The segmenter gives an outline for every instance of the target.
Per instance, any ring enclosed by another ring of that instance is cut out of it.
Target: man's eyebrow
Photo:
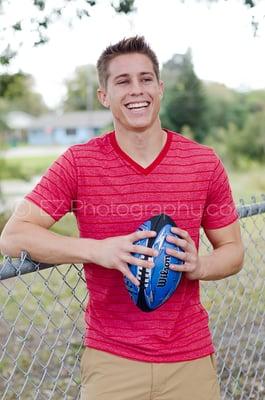
[[[154,76],[155,75],[154,72],[150,71],[146,71],[148,72],[141,72],[140,75],[150,75]]]
[[[120,78],[128,78],[129,76],[129,74],[125,73],[123,74],[121,74],[114,77],[114,80],[116,80]]]
[[[114,77],[114,81],[115,80],[122,78],[126,78],[130,77],[130,74],[126,73],[125,73],[118,75]],[[145,72],[140,72],[140,76],[146,75],[150,75],[154,76],[155,75],[154,72],[150,71],[145,71],[147,72],[143,71]]]

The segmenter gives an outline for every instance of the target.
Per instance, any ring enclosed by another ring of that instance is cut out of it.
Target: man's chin
[[[150,128],[151,124],[151,121],[129,121],[128,126],[129,130],[142,131],[146,130],[146,129]]]
[[[116,128],[120,127],[129,131],[141,132],[146,130],[148,129],[155,124],[155,121],[154,120],[150,118],[146,118],[141,120],[139,119],[134,118],[132,119],[116,119]]]

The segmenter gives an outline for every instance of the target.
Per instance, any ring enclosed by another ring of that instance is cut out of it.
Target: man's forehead
[[[111,60],[109,64],[108,71],[109,75],[113,78],[122,75],[127,75],[144,74],[149,73],[154,74],[154,70],[153,65],[150,59],[146,55],[135,53],[132,54],[120,55]]]

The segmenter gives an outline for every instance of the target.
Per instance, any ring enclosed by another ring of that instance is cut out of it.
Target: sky
[[[195,72],[201,80],[221,82],[230,87],[242,90],[265,88],[265,0],[260,0],[254,11],[256,17],[260,22],[258,34],[254,37],[251,22],[252,11],[242,5],[242,0],[221,0],[211,5],[205,1],[185,0],[136,0],[137,11],[129,16],[117,15],[109,5],[110,0],[98,0],[98,5],[91,9],[91,15],[88,19],[75,23],[72,29],[68,28],[67,24],[59,22],[51,26],[49,30],[50,40],[48,44],[33,49],[31,37],[27,32],[20,38],[24,43],[17,57],[8,69],[9,73],[21,70],[34,76],[36,90],[42,94],[46,103],[51,107],[56,107],[65,93],[64,81],[72,76],[77,66],[88,64],[95,64],[102,50],[111,43],[115,43],[122,38],[136,34],[143,35],[157,54],[161,65],[169,59],[176,53],[183,53],[190,47],[192,51]],[[0,18],[15,21],[19,18],[26,18],[33,13],[30,0],[23,0],[23,10],[21,6],[21,0],[12,0],[14,7]],[[61,0],[48,0],[54,5],[59,4]]]

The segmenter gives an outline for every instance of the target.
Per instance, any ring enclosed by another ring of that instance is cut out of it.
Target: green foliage
[[[55,2],[51,10],[46,6],[49,0],[31,0],[33,6],[37,12],[33,12],[34,18],[30,14],[26,22],[19,19],[14,23],[9,26],[1,26],[1,20],[0,23],[0,34],[4,37],[11,37],[13,33],[19,33],[24,30],[24,25],[32,34],[32,38],[34,46],[43,45],[49,41],[49,37],[48,32],[50,25],[59,20],[65,21],[69,26],[73,26],[74,21],[90,17],[90,10],[99,2],[96,0],[61,0],[58,6]],[[126,15],[131,13],[136,10],[135,4],[135,0],[109,0],[105,2],[112,6],[116,13]],[[8,45],[0,55],[0,64],[8,65],[16,55],[19,50],[19,48],[15,50],[12,46]],[[241,0],[244,5],[249,8],[253,8],[257,5],[257,1],[251,0]],[[256,35],[258,28],[258,23],[253,16],[250,22],[253,29],[254,35]],[[0,0],[0,7],[7,8],[12,2],[12,0]],[[209,3],[217,2],[219,0],[205,0]],[[188,4],[188,0],[178,0],[186,3]],[[8,39],[5,40],[8,44]],[[69,20],[69,15],[71,16]]]
[[[205,135],[207,129],[206,124],[206,115],[207,105],[203,85],[194,72],[190,51],[189,51],[184,55],[176,55],[163,66],[162,75],[164,77],[169,77],[161,113],[162,124],[170,129],[172,129],[180,132],[184,126],[189,126],[194,133],[195,140],[202,141]]]
[[[136,10],[134,6],[134,4],[135,0],[120,0],[118,6],[117,5],[116,7],[114,3],[112,3],[112,7],[114,8],[117,13],[122,13],[127,14],[131,13],[131,12]]]
[[[22,72],[19,72],[14,74],[0,74],[0,116],[2,111],[6,112],[4,113],[14,110],[18,111],[23,111],[33,115],[38,115],[43,112],[48,110],[42,99],[41,95],[35,92],[33,88],[34,82],[31,76]]]
[[[265,162],[265,108],[264,111],[249,115],[247,119],[246,123],[241,133],[240,138],[239,149],[243,154],[247,154],[251,159],[255,159],[261,162]]]
[[[208,127],[214,126],[215,127],[222,127],[227,128],[230,123],[234,124],[241,129],[244,125],[247,116],[248,110],[244,94],[235,91],[226,87],[225,85],[216,83],[209,83],[204,85],[207,98],[207,113]]]
[[[209,107],[207,117],[211,123],[210,129],[206,139],[206,143],[212,145],[222,157],[228,165],[243,169],[247,167],[255,160],[263,163],[265,159],[265,91],[255,91],[244,93],[238,93],[221,85],[215,84],[211,84],[206,87]]]
[[[66,96],[64,100],[63,105],[64,111],[93,110],[99,109],[103,109],[103,108],[97,99],[97,89],[98,85],[97,80],[97,75],[95,66],[91,65],[77,67],[73,78],[69,79],[65,82],[67,90]]]
[[[253,113],[265,110],[265,90],[253,90],[255,91],[251,91],[244,94],[247,110],[252,113]]]
[[[32,33],[31,39],[32,38],[34,46],[43,45],[49,41],[48,28],[55,22],[59,20],[65,21],[69,26],[73,26],[74,22],[81,19],[90,17],[90,9],[97,4],[97,0],[61,0],[60,7],[55,3],[52,9],[46,6],[49,0],[31,0],[36,12],[33,13],[34,17],[30,16],[22,21],[19,19],[14,23],[9,26],[5,26],[0,22],[0,34],[8,38],[15,33],[19,33],[24,30],[23,26],[26,26]],[[118,14],[128,14],[135,10],[134,5],[134,0],[121,0],[113,2],[113,3],[109,0],[109,3]],[[8,65],[16,55],[19,49],[15,50],[11,47],[15,46],[8,45],[0,55],[0,64]],[[0,7],[7,8],[13,0],[0,0]],[[69,15],[71,16],[69,20]]]
[[[232,168],[241,168],[242,166],[244,155],[238,151],[238,147],[240,142],[240,132],[234,123],[229,123],[227,128],[219,127],[213,127],[210,134],[206,137],[205,144],[206,144],[214,148],[223,161],[227,167]]]
[[[165,98],[162,107],[161,118],[163,126],[180,132],[186,136],[214,147],[227,166],[233,168],[246,169],[255,162],[265,163],[265,91],[263,90],[241,93],[228,88],[224,84],[212,83],[201,83],[194,73],[190,52],[185,55],[176,54],[163,66],[162,77],[166,84]]]
[[[0,54],[0,65],[4,65],[5,66],[9,65],[10,61],[16,56],[17,52],[13,50],[12,50],[10,45],[7,45],[5,49]],[[1,33],[1,29],[0,31]]]
[[[22,179],[28,181],[34,176],[38,175],[42,175],[45,171],[52,163],[56,159],[56,155],[52,156],[48,156],[34,157],[7,159],[0,161],[0,166],[1,170],[0,175],[0,179]]]

